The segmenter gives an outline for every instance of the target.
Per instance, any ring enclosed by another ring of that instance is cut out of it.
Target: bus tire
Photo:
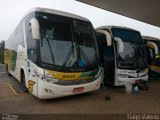
[[[8,64],[6,64],[6,71],[8,76],[12,76],[11,75],[8,70]]]
[[[21,73],[21,83],[23,88],[23,92],[28,93],[28,89],[26,87],[26,81],[24,71],[22,68]]]

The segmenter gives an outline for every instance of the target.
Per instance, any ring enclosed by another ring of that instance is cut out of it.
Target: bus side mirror
[[[158,53],[158,47],[156,43],[152,42],[147,42],[147,45],[153,47],[155,51],[155,55],[159,54]]]
[[[32,18],[30,21],[30,23],[32,31],[32,36],[34,40],[40,40],[40,26],[38,20],[36,18]]]
[[[105,34],[107,43],[107,46],[111,46],[112,44],[112,39],[111,35],[108,31],[104,30],[97,30],[95,31],[101,33]]]
[[[119,37],[114,37],[114,42],[115,40],[118,44],[118,51],[119,53],[123,53],[124,51],[124,45],[122,39],[118,38]]]

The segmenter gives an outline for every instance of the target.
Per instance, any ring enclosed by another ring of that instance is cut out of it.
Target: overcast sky
[[[119,15],[88,5],[78,2],[74,0],[0,0],[0,40],[6,40],[13,31],[26,12],[30,9],[34,7],[42,7],[49,8],[53,9],[60,10],[72,13],[88,18],[92,23],[94,27],[98,27],[104,25],[113,25],[124,26],[132,28],[138,30],[143,34],[141,35],[146,35],[155,37],[160,38],[160,28],[135,20]]]

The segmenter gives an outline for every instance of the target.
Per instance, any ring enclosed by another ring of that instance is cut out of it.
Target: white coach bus
[[[15,30],[11,35],[6,43],[5,52],[5,63],[7,72],[13,76],[25,86],[31,94],[41,99],[48,99],[77,94],[84,93],[92,91],[99,89],[100,85],[101,75],[101,71],[99,67],[99,56],[94,29],[90,21],[85,18],[75,15],[59,11],[49,9],[41,8],[36,8],[29,11],[21,21],[18,26]]]
[[[148,74],[150,79],[159,79],[160,77],[160,39],[148,36],[142,36],[143,39],[146,43],[147,51],[148,55],[147,53],[148,61],[148,69],[149,67]]]
[[[115,86],[122,86],[126,84],[133,84],[140,81],[147,81],[148,79],[148,72],[147,57],[146,48],[140,32],[129,28],[117,26],[104,26],[96,29],[97,35],[97,42],[98,40],[101,62],[101,64],[104,69],[104,83],[107,84],[111,84]]]

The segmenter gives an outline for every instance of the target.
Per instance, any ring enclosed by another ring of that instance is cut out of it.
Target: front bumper
[[[148,81],[148,75],[146,75],[142,77],[132,78],[127,78],[117,77],[117,80],[115,82],[115,86],[124,86],[124,85],[129,83],[130,84],[134,84],[137,82],[135,81],[141,80]]]
[[[90,83],[78,85],[74,85],[66,86],[58,85],[46,82],[47,81],[39,80],[38,83],[38,98],[43,99],[48,99],[61,97],[66,96],[78,94],[94,91],[98,89],[99,89],[100,86],[101,76],[94,81]],[[84,91],[78,93],[74,93],[73,90],[74,88],[78,88],[80,87],[84,87]]]

